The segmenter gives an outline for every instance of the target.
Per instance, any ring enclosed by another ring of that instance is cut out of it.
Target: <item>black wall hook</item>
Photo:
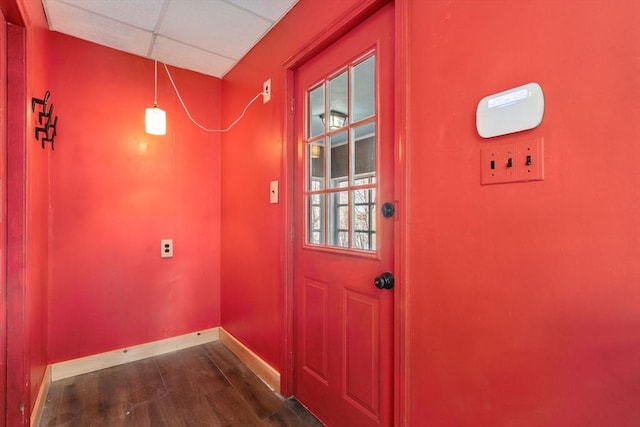
[[[45,142],[50,142],[52,151],[56,150],[55,149],[54,143],[55,137],[57,133],[57,126],[58,116],[56,116],[53,121],[53,124],[51,124],[50,120],[47,124],[46,130],[46,137],[42,139],[43,149],[44,147]]]
[[[46,105],[44,105],[43,110],[44,111],[39,112],[38,115],[38,123],[41,124],[43,123],[43,118],[51,119],[54,105],[52,104],[51,103],[48,113],[46,110]]]
[[[36,104],[39,104],[43,106],[43,110],[47,108],[46,107],[48,100],[50,96],[50,91],[47,90],[44,97],[41,99],[33,97],[32,100],[32,112],[36,112],[35,111]]]
[[[36,105],[40,105],[41,111],[38,112],[38,124],[42,126],[35,125],[35,139],[41,142],[42,148],[44,149],[47,142],[51,143],[52,150],[55,150],[54,145],[55,137],[57,134],[57,128],[58,116],[53,117],[53,112],[54,106],[52,103],[47,111],[47,107],[50,96],[50,91],[47,90],[43,98],[42,99],[33,97],[32,100],[32,112],[36,111]]]

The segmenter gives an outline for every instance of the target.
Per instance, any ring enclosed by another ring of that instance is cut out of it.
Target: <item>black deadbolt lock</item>
[[[392,202],[387,202],[382,205],[382,213],[385,218],[389,218],[393,216],[395,212],[395,208]]]

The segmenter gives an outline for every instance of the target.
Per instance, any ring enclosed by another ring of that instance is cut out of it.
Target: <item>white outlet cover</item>
[[[171,239],[162,239],[161,242],[161,258],[169,258],[173,257],[173,240]]]

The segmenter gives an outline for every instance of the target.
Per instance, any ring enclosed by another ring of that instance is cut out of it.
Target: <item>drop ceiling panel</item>
[[[222,76],[236,64],[233,60],[180,43],[170,39],[158,37],[157,51],[159,61],[175,66],[188,69],[212,76]],[[177,86],[181,85],[177,82]]]
[[[152,39],[152,33],[97,15],[61,2],[55,2],[57,6],[49,8],[47,15],[50,27],[57,31],[99,44],[141,56],[146,56]]]
[[[298,0],[41,0],[47,16],[50,30],[56,31],[109,47],[152,59],[156,57],[171,64],[218,77],[222,77],[296,4]]]
[[[54,2],[60,2],[104,16],[148,31],[154,30],[162,11],[165,0],[47,0],[49,3]]]
[[[199,0],[174,0],[169,3],[165,17],[157,33],[169,38],[178,39],[187,44],[236,60],[243,56],[253,45],[271,26],[270,21],[218,0],[203,1]],[[185,25],[186,21],[190,25]]]
[[[297,2],[294,0],[270,0],[266,1],[246,0],[228,0],[228,2],[261,16],[273,22],[277,21]]]

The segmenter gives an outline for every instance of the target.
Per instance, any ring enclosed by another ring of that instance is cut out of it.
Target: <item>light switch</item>
[[[278,203],[279,183],[277,180],[275,181],[271,181],[270,184],[270,203],[272,204],[276,204]]]
[[[544,180],[544,161],[543,138],[521,141],[505,145],[498,145],[487,147],[481,149],[481,185],[514,182],[522,182]]]

